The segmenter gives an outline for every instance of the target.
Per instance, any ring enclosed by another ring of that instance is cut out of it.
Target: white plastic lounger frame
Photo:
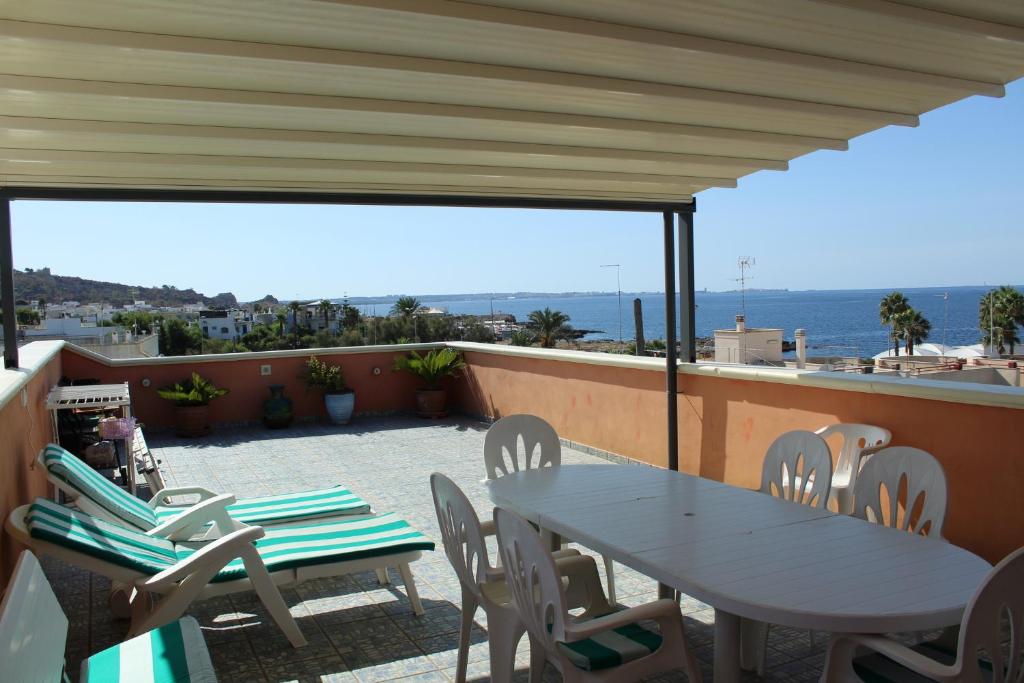
[[[485,436],[484,457],[487,480],[494,480],[510,473],[545,467],[559,467],[561,463],[561,444],[557,433],[551,425],[540,417],[529,414],[515,414],[501,418],[491,425]],[[616,595],[614,577],[614,564],[611,558],[604,557],[608,601],[616,604]]]
[[[1020,548],[998,563],[978,589],[966,608],[961,624],[953,664],[943,664],[919,651],[882,636],[836,634],[832,636],[821,680],[838,683],[863,683],[857,669],[877,679],[903,680],[924,678],[949,683],[980,683],[994,681],[1016,682],[1024,678],[1024,548]],[[854,659],[858,652],[865,649],[878,654]],[[1007,622],[1010,626],[1008,648],[1003,639]]]
[[[231,532],[203,546],[164,571],[151,575],[31,535],[25,519],[32,505],[24,505],[12,511],[5,524],[6,530],[20,543],[30,548],[38,555],[47,555],[133,587],[130,635],[137,635],[179,618],[193,601],[214,596],[252,590],[256,592],[273,619],[295,648],[307,643],[277,588],[313,579],[345,575],[397,566],[405,584],[408,598],[416,615],[424,614],[409,564],[422,557],[422,551],[416,550],[342,561],[313,564],[269,572],[253,543],[265,535],[263,527],[249,527]],[[237,559],[244,563],[245,577],[210,583],[227,565]],[[148,595],[162,596],[153,606]]]

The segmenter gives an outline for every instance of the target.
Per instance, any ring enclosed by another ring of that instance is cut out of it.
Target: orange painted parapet
[[[59,381],[61,374],[61,356],[57,354],[0,408],[0,521],[4,520],[13,509],[39,496],[48,496],[48,485],[44,475],[35,463],[35,458],[41,448],[52,439],[51,418],[45,408],[45,401],[51,387]],[[6,583],[22,548],[13,542],[5,532],[0,531],[0,593]],[[22,389],[26,400],[22,403]]]
[[[949,513],[946,520],[946,538],[995,562],[1024,543],[1024,410],[959,403],[931,399],[680,373],[678,410],[681,470],[753,489],[759,482],[762,458],[769,444],[781,433],[795,429],[813,430],[833,422],[862,422],[889,428],[895,445],[913,445],[933,453],[944,466],[949,484]],[[524,412],[536,414],[552,423],[562,437],[663,467],[666,462],[664,372],[474,351],[467,351],[468,378],[458,391],[459,405],[468,413],[492,417]]]
[[[262,404],[269,396],[269,386],[281,383],[294,404],[296,419],[326,416],[321,393],[307,388],[300,377],[309,356],[314,355],[328,363],[341,365],[347,383],[356,393],[355,413],[368,413],[413,410],[415,406],[415,390],[420,387],[411,375],[390,371],[397,351],[365,351],[322,349],[289,352],[165,358],[108,364],[66,346],[63,352],[64,374],[74,379],[94,378],[103,383],[129,382],[134,414],[145,424],[157,428],[171,427],[174,423],[173,404],[157,396],[157,389],[187,377],[194,370],[220,387],[229,389],[231,393],[210,403],[210,419],[213,424],[260,422],[262,415]],[[261,374],[261,365],[272,368],[269,376]]]

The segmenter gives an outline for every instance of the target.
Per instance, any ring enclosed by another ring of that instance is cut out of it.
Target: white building
[[[253,320],[245,311],[237,309],[221,311],[208,310],[199,312],[199,324],[201,332],[205,338],[236,341],[253,329]]]
[[[736,315],[736,329],[724,330],[715,330],[714,336],[715,362],[746,364],[763,364],[768,363],[777,364],[782,362],[782,350],[783,330],[779,328],[746,328],[744,316]]]

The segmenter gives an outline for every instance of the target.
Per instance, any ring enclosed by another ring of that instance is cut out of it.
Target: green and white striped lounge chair
[[[371,514],[371,505],[342,486],[266,497],[243,499],[226,507],[225,514],[213,515],[208,511],[218,506],[206,506],[199,516],[186,517],[199,505],[217,497],[215,493],[198,486],[164,488],[147,503],[140,500],[102,476],[83,461],[58,445],[50,444],[41,450],[38,459],[45,469],[49,481],[62,491],[82,510],[99,519],[129,526],[144,532],[181,540],[203,533],[206,539],[214,538],[226,529],[233,530],[246,525],[282,524],[322,517]],[[189,506],[167,505],[172,496],[199,495],[199,502]],[[175,530],[171,535],[165,532],[172,524]]]
[[[434,550],[434,543],[393,513],[359,518],[334,518],[278,527],[244,527],[203,545],[181,543],[104,521],[38,497],[34,503],[16,508],[7,519],[6,528],[14,538],[40,555],[49,555],[133,587],[130,634],[134,635],[175,621],[195,599],[254,589],[277,624],[296,648],[306,644],[277,587],[316,578],[398,567],[415,615],[423,613],[409,564],[420,558],[424,550]]]
[[[35,556],[28,550],[21,554],[0,609],[0,678],[6,681],[31,683],[65,681],[64,649],[69,624]],[[185,617],[106,649],[84,660],[79,680],[84,683],[216,683],[216,677],[202,632],[194,617]]]

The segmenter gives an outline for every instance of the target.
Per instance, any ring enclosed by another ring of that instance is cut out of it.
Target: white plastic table
[[[927,630],[958,624],[969,599],[991,567],[984,559],[951,544],[881,527],[858,519],[784,501],[771,496],[664,469],[627,465],[571,465],[518,472],[489,483],[490,497],[496,505],[517,512],[546,531],[565,536],[715,608],[714,681],[731,683],[740,679],[740,617],[798,628],[832,632],[882,632]]]

